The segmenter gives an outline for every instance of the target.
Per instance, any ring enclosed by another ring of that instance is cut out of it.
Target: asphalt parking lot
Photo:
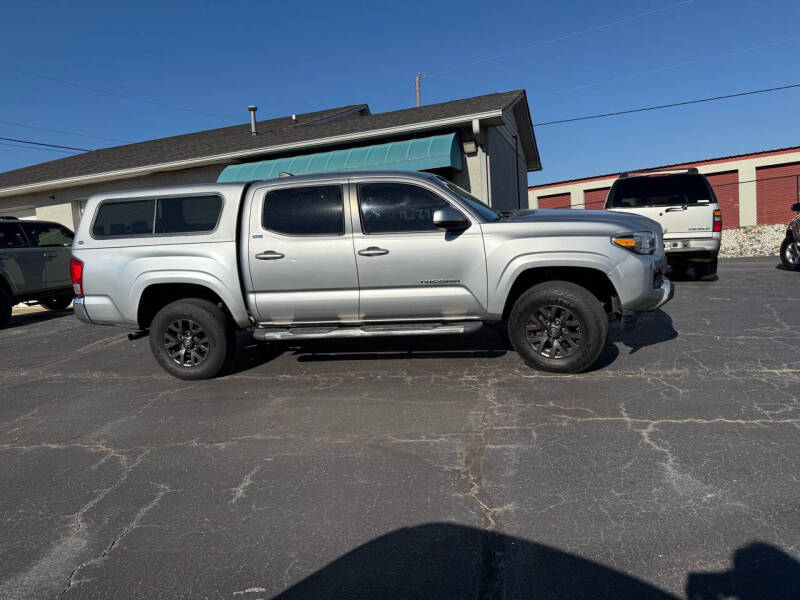
[[[634,335],[623,335],[616,327],[595,371],[575,376],[551,376],[525,368],[498,330],[486,329],[471,337],[339,341],[273,349],[250,347],[224,378],[185,383],[165,375],[151,358],[147,338],[129,343],[123,330],[83,325],[69,313],[23,312],[0,337],[0,598],[224,598],[234,600],[285,598],[795,598],[800,586],[800,274],[776,269],[776,258],[723,260],[716,283],[678,282],[674,301],[644,317]]]

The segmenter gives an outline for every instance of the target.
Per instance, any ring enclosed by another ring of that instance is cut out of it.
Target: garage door
[[[584,200],[585,208],[596,210],[603,209],[610,188],[606,186],[605,188],[601,188],[584,191]]]
[[[561,208],[569,209],[571,206],[570,194],[558,194],[538,197],[538,208],[546,209]]]
[[[758,168],[756,172],[757,224],[783,224],[793,217],[795,213],[790,210],[790,206],[795,202],[800,201],[798,186],[798,180],[800,176],[800,163],[792,163],[788,164]]]
[[[706,176],[713,188],[716,195],[722,212],[723,228],[739,227],[739,188],[738,171],[730,171],[726,172],[707,174]]]

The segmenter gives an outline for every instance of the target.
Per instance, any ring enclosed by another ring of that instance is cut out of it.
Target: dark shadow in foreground
[[[435,523],[395,531],[356,548],[277,596],[282,600],[331,599],[471,599],[598,600],[677,600],[677,597],[643,581],[602,565],[550,547],[510,536],[458,525]],[[742,600],[780,600],[795,598],[800,591],[800,564],[776,548],[763,544],[754,544],[736,552],[732,572],[721,574],[689,574],[689,600],[716,600],[732,597]]]

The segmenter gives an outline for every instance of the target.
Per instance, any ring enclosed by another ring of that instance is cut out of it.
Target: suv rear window
[[[209,232],[215,229],[220,217],[222,206],[222,198],[217,195],[203,195],[199,196],[171,197],[125,201],[110,201],[102,203],[97,213],[92,229],[92,234],[94,238],[137,237],[159,235]]]
[[[706,179],[701,175],[676,175],[637,177],[617,180],[609,194],[606,208],[633,208],[653,206],[677,206],[697,204],[699,200],[707,200],[711,202],[717,202],[714,194]]]

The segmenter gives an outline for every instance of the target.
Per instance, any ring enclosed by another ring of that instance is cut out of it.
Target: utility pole
[[[421,106],[420,83],[420,82],[423,77],[422,73],[418,72],[415,77],[416,99],[416,106],[419,107]]]

